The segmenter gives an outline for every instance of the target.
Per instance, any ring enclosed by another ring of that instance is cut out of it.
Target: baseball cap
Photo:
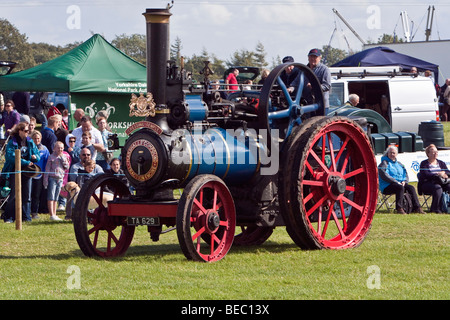
[[[291,56],[287,56],[283,58],[282,61],[283,63],[294,62],[294,58]]]
[[[311,49],[309,52],[308,56],[312,55],[317,56],[317,57],[322,55],[320,50],[316,48],[315,49]]]

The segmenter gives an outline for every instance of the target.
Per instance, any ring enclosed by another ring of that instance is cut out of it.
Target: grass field
[[[49,300],[145,299],[154,300],[217,300],[226,299],[249,300],[384,300],[403,299],[446,300],[450,299],[449,263],[450,259],[449,241],[450,215],[427,214],[423,215],[412,214],[407,216],[378,212],[375,217],[372,228],[367,238],[359,248],[341,251],[302,251],[290,239],[284,228],[277,228],[269,240],[261,246],[245,247],[233,247],[223,260],[210,264],[187,261],[181,251],[175,231],[162,236],[159,242],[153,244],[145,227],[137,227],[132,244],[124,257],[107,260],[86,258],[78,247],[71,222],[51,222],[46,214],[39,220],[24,224],[21,231],[16,231],[13,224],[0,223],[0,300]],[[446,125],[446,142],[450,131],[450,126]]]
[[[212,264],[191,262],[186,260],[179,247],[175,231],[162,236],[159,242],[153,244],[145,227],[138,227],[132,244],[124,257],[107,260],[84,257],[76,242],[72,224],[68,222],[51,222],[45,214],[40,221],[25,223],[21,231],[16,231],[13,224],[0,223],[0,299],[7,299],[151,299],[189,300],[218,299],[258,300],[337,299],[442,299],[446,300],[450,298],[448,237],[450,224],[450,216],[433,214],[404,216],[392,214],[377,214],[368,237],[359,248],[341,251],[303,251],[296,247],[283,228],[277,228],[271,238],[263,245],[243,248],[234,246],[224,259]],[[79,282],[74,281],[74,275],[79,276]]]

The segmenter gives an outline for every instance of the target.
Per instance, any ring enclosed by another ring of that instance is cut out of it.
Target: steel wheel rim
[[[203,185],[199,190],[193,199],[190,215],[190,237],[196,252],[201,259],[208,262],[218,261],[224,257],[229,250],[232,244],[234,235],[234,228],[235,215],[234,204],[228,190],[220,183],[216,181],[210,181]]]
[[[364,133],[349,121],[335,121],[325,125],[313,138],[301,166],[299,181],[299,187],[304,220],[313,236],[324,248],[337,249],[355,246],[366,234],[369,230],[375,209],[378,184],[376,167],[370,146]],[[341,148],[335,150],[333,144],[327,142],[337,138],[342,144]],[[342,214],[341,219],[337,214],[337,208]]]
[[[112,194],[114,199],[119,199],[126,195],[129,195],[129,191],[123,183],[114,178],[103,178],[101,182],[97,183],[99,179],[95,180],[80,191],[81,202],[78,208],[79,213],[74,219],[74,225],[78,241],[84,253],[89,256],[111,257],[123,255],[128,248],[134,235],[135,226],[127,226],[126,217],[116,217],[108,216],[108,208],[102,203],[106,200],[107,188],[114,191]],[[91,196],[95,200],[96,208],[89,210],[89,200]]]

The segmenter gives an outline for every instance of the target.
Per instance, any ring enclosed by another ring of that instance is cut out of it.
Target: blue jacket
[[[47,148],[42,144],[41,144],[37,147],[40,153],[40,159],[36,164],[40,167],[42,172],[44,173],[48,158],[50,154]],[[38,179],[42,178],[42,174],[39,175],[33,178],[34,179]]]
[[[55,134],[54,130],[47,127],[45,127],[41,132],[42,136],[41,143],[45,146],[46,146],[50,154],[52,154],[54,146],[57,140],[57,136]]]
[[[15,150],[19,148],[19,144],[16,136],[12,136],[7,145],[5,151],[5,163],[2,171],[3,173],[14,172],[15,170]],[[33,140],[29,137],[27,137],[26,148],[27,146],[27,151],[22,157],[21,162],[21,166],[24,167],[28,166],[31,162],[35,163],[39,162],[40,158],[40,153],[36,145]],[[36,159],[30,158],[35,154]]]
[[[394,161],[386,156],[381,157],[381,162],[378,167],[379,177],[379,188],[382,193],[385,188],[391,184],[396,182],[400,183],[404,181],[407,183],[409,182],[409,178],[406,169],[404,165],[398,161]]]

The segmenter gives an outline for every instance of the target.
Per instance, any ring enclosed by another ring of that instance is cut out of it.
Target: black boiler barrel
[[[171,14],[168,9],[146,9],[146,13],[143,13],[146,19],[147,29],[146,27],[147,37],[147,91],[153,94],[154,100],[157,106],[166,104],[166,70],[170,47],[169,44],[169,22]]]

